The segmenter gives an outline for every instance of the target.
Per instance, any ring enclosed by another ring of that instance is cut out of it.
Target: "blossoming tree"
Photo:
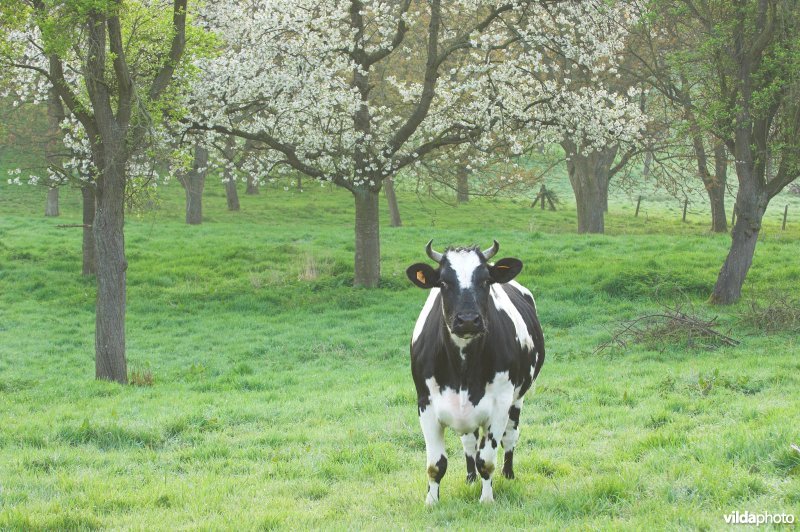
[[[37,0],[7,1],[0,2],[0,28],[4,36],[0,50],[2,65],[21,77],[19,85],[30,92],[52,87],[69,112],[79,123],[89,147],[96,188],[96,213],[92,223],[97,261],[97,288],[95,356],[96,378],[127,382],[125,346],[126,270],[123,230],[126,187],[128,183],[128,166],[133,155],[147,145],[153,124],[162,115],[164,98],[184,51],[186,40],[186,0]]]
[[[597,137],[608,137],[608,122],[616,122],[618,113],[610,107],[591,104],[603,98],[602,80],[594,87],[573,87],[564,76],[531,76],[559,66],[546,58],[546,46],[555,41],[574,63],[591,71],[613,65],[623,32],[609,30],[610,25],[622,24],[614,8],[601,0],[582,2],[455,0],[450,2],[405,0],[224,0],[207,5],[203,16],[208,28],[216,32],[225,44],[220,56],[196,65],[204,73],[194,89],[196,99],[206,104],[191,117],[193,126],[257,141],[271,149],[269,155],[278,167],[349,189],[355,200],[355,286],[376,287],[380,277],[378,194],[385,180],[448,147],[462,144],[507,146],[509,156],[521,153],[530,142],[558,142],[566,130],[580,133],[583,146],[592,146]]]

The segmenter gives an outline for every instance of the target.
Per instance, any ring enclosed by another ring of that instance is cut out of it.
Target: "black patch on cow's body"
[[[467,454],[465,454],[467,471],[466,480],[467,483],[471,483],[475,481],[477,477],[476,463],[474,457]]]
[[[509,410],[509,419],[513,424],[513,429],[517,429],[519,424],[521,409],[514,406],[511,406]]]
[[[421,415],[426,409],[429,404],[430,406],[430,398],[429,394],[423,395],[418,394],[418,415]]]
[[[504,456],[504,463],[502,472],[505,477],[509,479],[514,479],[515,477],[513,470],[513,451],[507,451]]]
[[[475,459],[476,458],[468,454],[465,454],[466,461],[467,475],[466,479],[467,483],[471,483],[475,481],[477,477],[477,472]],[[477,428],[473,433],[473,435],[476,440],[476,446],[479,435],[479,431]]]
[[[443,454],[434,466],[429,466],[428,471],[428,475],[435,483],[440,483],[446,472],[448,462],[446,457]]]
[[[485,480],[489,480],[494,470],[494,466],[485,462],[482,458],[478,455],[476,462],[477,470],[481,477]]]

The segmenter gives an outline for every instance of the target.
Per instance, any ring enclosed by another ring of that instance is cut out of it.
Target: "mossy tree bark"
[[[379,226],[379,196],[378,191],[367,188],[354,188],[352,192],[355,200],[355,270],[354,285],[372,288],[378,286],[380,278],[380,249]]]
[[[94,221],[96,211],[95,202],[95,193],[93,185],[86,185],[81,188],[82,200],[82,220],[83,224],[82,237],[82,275],[87,276],[96,274],[96,258],[95,243],[92,228]]]

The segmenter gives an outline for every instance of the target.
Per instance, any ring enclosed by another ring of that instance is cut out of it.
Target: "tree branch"
[[[412,163],[422,159],[427,154],[437,149],[451,145],[461,144],[472,140],[479,130],[476,128],[463,128],[467,133],[462,133],[443,135],[421,145],[409,154],[395,161],[392,167],[396,171]],[[387,177],[391,174],[386,173],[383,177]]]
[[[441,0],[431,0],[431,16],[428,29],[428,38],[426,66],[424,76],[423,90],[418,103],[411,115],[390,140],[383,152],[388,157],[394,155],[416,130],[427,115],[435,93],[434,88],[439,75],[438,68],[440,64],[438,54],[438,43],[441,18]]]
[[[378,50],[365,56],[365,66],[368,67],[390,55],[400,44],[403,40],[408,29],[404,19],[403,20],[403,15],[408,12],[412,0],[403,0],[400,6],[400,8],[397,27],[392,41],[388,47]]]
[[[117,103],[117,120],[120,124],[127,125],[130,120],[132,111],[133,89],[133,84],[127,63],[126,56],[122,41],[120,21],[117,14],[108,18],[107,23],[110,50],[113,55],[112,61],[119,89],[119,100]]]
[[[190,124],[190,129],[201,131],[214,131],[225,134],[231,135],[251,141],[261,142],[270,148],[280,152],[286,156],[286,162],[294,169],[312,178],[323,180],[327,180],[328,176],[319,169],[301,161],[296,154],[296,148],[292,145],[280,142],[272,136],[265,132],[254,133],[233,127],[227,127],[218,125],[210,126],[194,122]],[[333,176],[332,181],[336,184],[352,191],[352,185],[347,181],[338,176]]]
[[[95,12],[88,14],[87,53],[84,78],[96,121],[96,126],[100,129],[102,124],[111,124],[114,120],[114,115],[111,105],[111,98],[105,78],[106,44],[106,20]]]
[[[168,85],[183,54],[186,41],[185,37],[186,23],[186,12],[187,0],[174,0],[173,7],[173,20],[172,25],[174,33],[169,54],[165,60],[158,73],[154,79],[148,92],[148,96],[151,101],[157,100]]]

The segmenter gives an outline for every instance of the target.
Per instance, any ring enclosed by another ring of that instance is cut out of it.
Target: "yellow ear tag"
[[[500,265],[495,267],[498,269],[510,269],[510,266],[502,265]]]
[[[426,281],[425,277],[422,271],[421,270],[416,272],[416,277],[420,283],[426,284]]]

